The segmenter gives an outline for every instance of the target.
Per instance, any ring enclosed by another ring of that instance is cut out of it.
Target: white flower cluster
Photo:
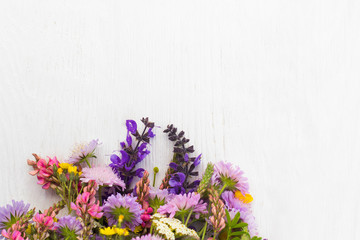
[[[168,240],[175,240],[175,236],[176,234],[176,237],[187,237],[187,238],[199,240],[199,237],[195,231],[186,227],[182,222],[177,219],[173,218],[168,218],[165,216],[157,213],[152,216],[153,222],[154,225],[157,232],[162,235]],[[175,230],[175,234],[174,233]]]

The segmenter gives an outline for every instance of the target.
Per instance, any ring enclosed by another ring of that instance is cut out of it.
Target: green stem
[[[221,197],[221,195],[227,186],[225,183],[219,194]]]
[[[194,209],[192,209],[189,214],[185,223],[185,226],[187,226],[189,220],[192,214],[193,210]]]
[[[100,202],[100,206],[102,206],[102,195],[101,197],[102,191],[102,186],[99,186],[98,192],[99,202]]]
[[[155,182],[157,173],[155,172],[154,172],[153,185],[154,188],[155,186]]]
[[[204,234],[202,236],[202,240],[204,240],[206,234],[207,226],[207,221],[205,221],[205,223],[204,230],[202,234]]]
[[[86,159],[84,159],[87,164],[89,167],[90,169],[91,167],[91,166],[87,157],[84,158]]]

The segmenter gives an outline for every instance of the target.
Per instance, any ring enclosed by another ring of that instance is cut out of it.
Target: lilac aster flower
[[[134,230],[136,226],[142,224],[141,215],[144,211],[141,206],[137,201],[136,203],[137,197],[127,196],[129,195],[123,196],[119,193],[116,195],[111,195],[106,201],[103,208],[104,215],[107,219],[110,226],[117,225],[119,216],[123,214],[124,218],[122,224],[122,226],[128,227],[132,230]]]
[[[74,240],[78,239],[78,236],[83,228],[80,222],[80,221],[77,220],[76,217],[70,216],[65,216],[60,218],[59,217],[58,222],[55,222],[54,225],[55,229],[56,227],[56,232],[60,235],[61,239],[65,239]]]
[[[172,198],[173,195],[169,193],[167,189],[162,189],[155,188],[150,185],[149,196],[148,202],[151,208],[155,211],[161,206],[163,205]]]
[[[195,218],[199,218],[200,214],[204,214],[207,213],[207,204],[200,200],[200,194],[198,194],[193,192],[191,193],[180,195],[176,195],[166,204],[162,206],[158,209],[158,213],[163,214],[169,214],[169,217],[172,218],[179,212],[183,215],[187,215],[191,211],[195,214]]]
[[[115,185],[119,186],[124,189],[125,187],[125,183],[120,179],[117,176],[112,170],[111,167],[107,166],[95,166],[97,167],[87,168],[83,168],[81,178],[82,182],[89,182],[90,180],[94,180],[97,184],[99,186],[108,186],[113,187],[111,186]]]
[[[156,235],[146,234],[148,235],[144,235],[139,237],[139,236],[135,238],[130,239],[132,240],[162,240],[164,239]]]
[[[89,166],[88,160],[95,157],[94,152],[96,148],[99,144],[99,140],[98,139],[90,141],[88,144],[78,144],[74,149],[72,152],[72,154],[68,160],[67,161],[67,162],[72,164],[86,162]]]
[[[212,178],[212,182],[216,184],[221,184],[226,185],[226,189],[231,190],[239,190],[244,196],[249,190],[249,185],[247,182],[247,178],[243,177],[244,172],[238,167],[234,166],[230,163],[226,163],[222,161],[217,163],[214,166],[214,173]]]
[[[244,222],[248,224],[248,229],[249,233],[252,237],[257,235],[257,225],[254,217],[251,210],[251,205],[249,204],[244,203],[235,197],[233,192],[231,191],[225,191],[221,196],[224,201],[226,207],[228,208],[231,219],[233,219],[237,212],[240,212],[240,219]]]
[[[6,230],[12,226],[15,223],[22,217],[26,215],[28,212],[30,204],[26,204],[22,201],[16,201],[12,200],[12,205],[8,204],[4,207],[0,207],[0,232],[4,229]]]

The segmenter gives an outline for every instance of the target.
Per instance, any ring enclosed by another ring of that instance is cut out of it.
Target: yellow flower
[[[119,226],[122,222],[124,218],[124,216],[123,215],[119,215],[118,220],[118,222]]]
[[[58,168],[57,172],[58,172],[59,175],[63,173],[63,169],[62,168]]]
[[[31,234],[31,224],[29,224],[25,232],[29,234]]]
[[[117,228],[118,227],[114,228],[115,232],[119,235],[121,236],[125,236],[129,235],[129,233],[127,229]]]
[[[72,166],[72,164],[66,163],[60,163],[59,166],[63,169],[67,169]]]
[[[235,198],[236,198],[243,202],[244,203],[249,203],[253,201],[253,197],[249,194],[245,194],[245,197],[240,191],[236,191],[235,194]]]
[[[107,227],[107,228],[100,229],[100,233],[103,235],[107,235],[107,236],[116,234],[115,230],[114,229],[114,228]]]
[[[69,166],[68,169],[68,173],[74,172],[72,173],[76,174],[79,173],[77,171],[77,167],[75,166]]]

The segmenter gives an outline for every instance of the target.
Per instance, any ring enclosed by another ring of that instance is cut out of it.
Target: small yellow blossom
[[[71,166],[69,167],[68,168],[68,173],[74,172],[72,173],[76,174],[79,173],[77,171],[77,167],[75,166]]]
[[[249,203],[253,201],[253,197],[249,194],[245,194],[245,197],[240,191],[236,191],[235,194],[235,198],[236,198],[243,202],[244,203]]]
[[[107,235],[108,236],[116,234],[115,229],[113,228],[108,227],[106,228],[100,229],[100,233],[103,235]]]
[[[29,224],[25,232],[28,234],[31,234],[31,224]]]
[[[63,169],[67,169],[72,166],[72,164],[66,163],[60,163],[59,166]]]
[[[123,215],[119,215],[118,220],[118,222],[119,226],[122,222],[124,218],[124,216]]]
[[[59,175],[63,173],[63,169],[62,168],[58,168],[57,172],[58,172]]]
[[[115,232],[119,235],[121,236],[125,236],[129,235],[129,233],[127,229],[117,228],[118,227],[114,228]]]

